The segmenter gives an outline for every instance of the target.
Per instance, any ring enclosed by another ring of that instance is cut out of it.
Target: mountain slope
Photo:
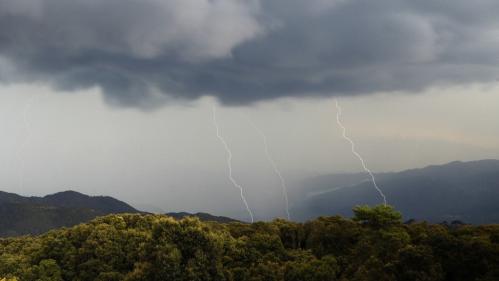
[[[39,199],[43,204],[53,205],[56,206],[70,208],[88,208],[97,210],[102,212],[109,213],[114,213],[137,212],[137,210],[128,204],[111,197],[107,196],[90,196],[73,191],[66,191],[48,195]]]
[[[211,214],[200,212],[196,213],[180,212],[171,212],[165,214],[176,219],[182,219],[188,217],[196,217],[200,219],[202,221],[209,221],[221,223],[224,223],[239,222],[239,221],[228,217],[211,215]]]
[[[74,225],[88,221],[98,216],[114,213],[137,213],[138,211],[129,205],[111,197],[104,197],[100,196],[96,197],[89,196],[73,191],[67,191],[41,197],[24,197],[16,194],[3,192],[0,191],[0,236],[14,236],[28,234],[39,234],[55,228]]]
[[[378,174],[376,176],[378,184],[386,196],[389,204],[393,205],[404,214],[406,218],[422,219],[437,222],[447,220],[460,220],[472,223],[499,223],[499,167],[499,160],[483,160],[470,162],[452,162],[448,164],[404,171],[403,172]],[[305,183],[305,187],[301,191],[302,199],[295,204],[294,212],[299,219],[307,219],[321,215],[334,214],[351,215],[350,207],[361,204],[381,204],[381,198],[374,188],[366,175],[355,174],[350,176],[344,175],[329,175],[311,179]]]

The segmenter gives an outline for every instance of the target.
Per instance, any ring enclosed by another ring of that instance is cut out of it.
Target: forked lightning
[[[213,106],[213,122],[216,129],[216,133],[217,137],[223,145],[226,151],[227,155],[228,177],[232,184],[240,191],[240,195],[241,199],[243,202],[250,217],[251,223],[252,221],[253,224],[254,220],[253,214],[250,208],[244,195],[244,191],[243,187],[239,184],[237,182],[233,177],[232,172],[232,153],[227,143],[223,137],[222,137],[216,116],[216,106]]]
[[[18,165],[18,187],[21,192],[24,188],[24,157],[23,153],[25,148],[28,144],[31,138],[32,130],[31,124],[29,120],[29,112],[33,106],[36,101],[37,96],[33,95],[27,102],[23,110],[23,120],[26,132],[26,135],[23,142],[20,145],[17,151]]]
[[[251,125],[260,135],[262,139],[264,145],[265,151],[268,161],[272,167],[276,175],[279,177],[283,195],[285,202],[285,208],[288,221],[292,219],[291,218],[289,208],[289,202],[288,198],[286,181],[285,180],[277,166],[277,165],[271,155],[268,144],[267,138],[264,132],[247,116],[246,117],[246,118]]]
[[[381,197],[382,197],[384,205],[386,206],[387,204],[386,196],[384,194],[377,184],[374,176],[370,169],[366,165],[364,160],[361,155],[357,152],[355,148],[355,144],[352,139],[348,137],[346,133],[346,129],[342,123],[340,119],[342,112],[342,108],[341,108],[337,99],[335,99],[335,102],[337,111],[336,118],[338,126],[342,129],[342,137],[346,140],[351,144],[351,152],[359,159],[364,170],[368,173],[375,188]]]

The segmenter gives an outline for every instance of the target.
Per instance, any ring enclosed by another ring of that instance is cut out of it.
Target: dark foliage
[[[55,230],[40,236],[0,239],[0,277],[9,280],[150,280],[221,280],[271,281],[275,280],[306,281],[418,280],[483,281],[499,280],[499,225],[474,226],[459,224],[450,226],[421,223],[403,224],[399,213],[388,206],[367,207],[361,206],[354,209],[355,216],[352,220],[339,217],[323,217],[304,223],[295,223],[279,219],[269,223],[258,222],[253,224],[202,222],[197,218],[190,217],[178,220],[162,215],[126,214],[105,216],[71,228]]]

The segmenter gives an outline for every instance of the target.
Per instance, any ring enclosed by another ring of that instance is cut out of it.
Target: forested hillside
[[[387,206],[367,207],[355,207],[353,220],[340,217],[323,217],[304,223],[296,223],[283,220],[276,220],[269,223],[259,222],[255,224],[203,222],[196,218],[175,219],[161,215],[127,214],[105,216],[71,228],[55,230],[40,236],[0,239],[0,278],[15,278],[19,280],[106,280],[162,280],[240,280],[257,281],[286,280],[290,281],[367,280],[413,280],[486,281],[499,280],[499,225],[470,226],[466,225],[444,225],[421,223],[403,224],[399,213]]]

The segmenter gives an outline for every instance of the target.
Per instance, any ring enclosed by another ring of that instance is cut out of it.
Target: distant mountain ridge
[[[180,212],[171,212],[169,213],[164,214],[171,217],[172,217],[176,219],[182,219],[186,217],[197,217],[202,221],[211,221],[215,222],[222,223],[241,222],[239,221],[228,217],[222,216],[217,216],[206,213],[200,212],[196,213]]]
[[[433,222],[460,220],[467,223],[499,223],[499,160],[483,160],[470,162],[453,162],[443,165],[434,165],[419,169],[414,169],[398,172],[376,174],[376,180],[386,196],[389,204],[393,206],[404,215],[404,219],[426,220]],[[55,228],[71,226],[88,221],[96,217],[114,213],[144,213],[126,203],[108,196],[90,196],[73,191],[65,191],[41,197],[27,197],[0,191],[0,237],[42,233]],[[303,187],[292,195],[293,203],[291,211],[293,219],[302,221],[325,215],[351,215],[352,207],[358,205],[376,205],[382,203],[381,198],[375,190],[366,173],[326,175],[309,179],[304,182]],[[238,221],[230,218],[203,213],[181,213],[166,213],[166,215],[179,219],[188,216],[195,216],[204,221],[212,221],[227,223]]]
[[[13,236],[29,234],[39,234],[55,228],[70,226],[91,220],[95,217],[115,213],[137,213],[140,212],[128,204],[108,196],[89,196],[73,191],[66,191],[53,194],[42,197],[25,197],[12,193],[0,191],[0,236]]]
[[[130,213],[139,212],[135,208],[124,202],[109,196],[89,196],[78,192],[72,191],[64,191],[49,195],[42,198],[41,199],[44,203],[61,207],[74,208],[88,208],[97,210],[108,213]]]
[[[381,173],[375,175],[378,184],[386,196],[390,205],[394,205],[407,219],[411,218],[435,222],[460,220],[471,223],[499,223],[499,160],[481,160],[479,161],[463,162],[457,161],[442,165],[434,165],[418,169],[414,169],[393,173]],[[365,173],[350,174],[327,175],[313,178],[306,181],[299,193],[300,197],[295,195],[295,204],[293,210],[296,218],[304,220],[323,215],[339,214],[344,215],[351,215],[351,206],[366,204],[373,205],[381,203],[381,198]]]

